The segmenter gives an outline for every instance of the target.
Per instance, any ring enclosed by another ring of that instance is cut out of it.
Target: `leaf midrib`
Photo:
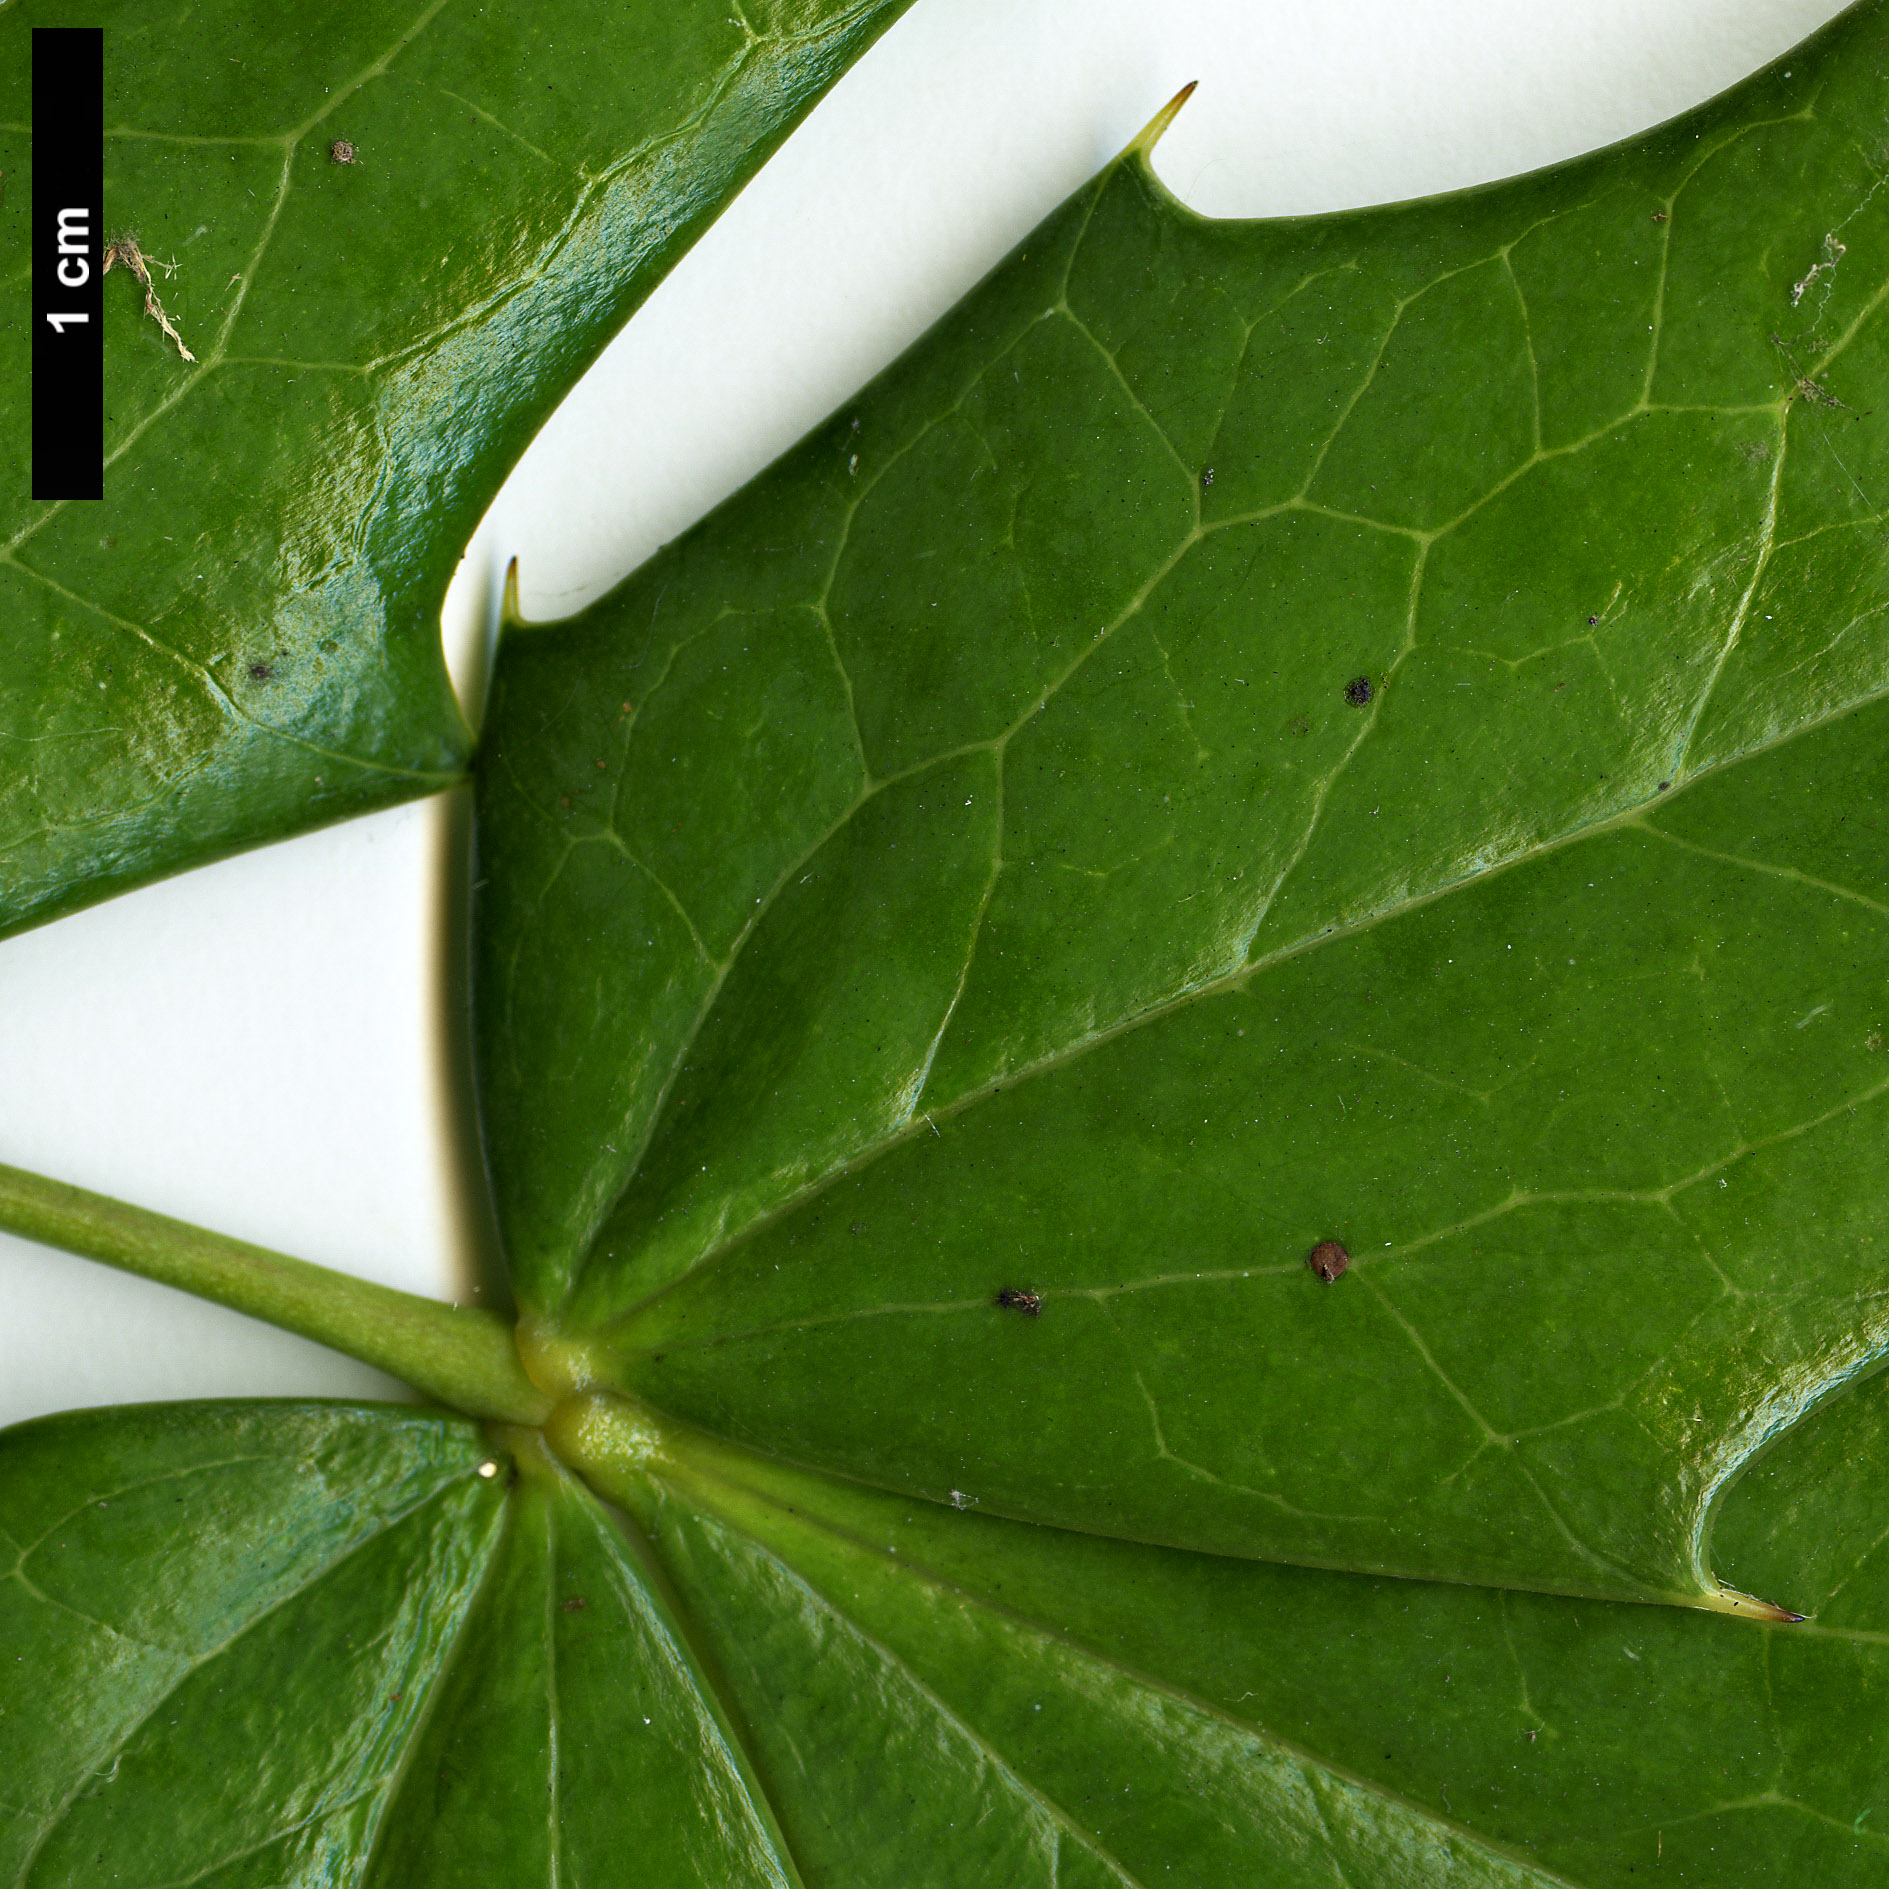
[[[1354,1772],[1252,1720],[1243,1719],[1186,1687],[1149,1674],[1064,1629],[1051,1626],[945,1574],[927,1561],[900,1549],[894,1565],[967,1607],[990,1615],[1022,1633],[1057,1645],[1130,1683],[1165,1698],[1244,1737],[1257,1737],[1308,1771],[1337,1779],[1481,1850],[1495,1854],[1564,1889],[1585,1889],[1576,1880],[1545,1869],[1537,1860],[1363,1774]],[[735,1530],[776,1563],[786,1575],[898,1671],[942,1714],[1090,1851],[1104,1858],[1131,1882],[1140,1881],[1079,1827],[1048,1793],[1022,1773],[922,1679],[903,1658],[870,1633],[819,1585],[796,1569],[780,1551],[717,1514],[717,1525]],[[809,1524],[877,1564],[887,1565],[884,1542],[876,1543],[808,1507],[793,1507],[753,1483],[736,1483],[745,1495],[802,1523]]]
[[[1394,301],[1376,347],[1294,494],[1272,505],[1208,522],[1201,517],[1199,483],[1187,476],[1194,523],[1105,628],[995,736],[953,747],[880,778],[872,772],[854,708],[854,688],[835,641],[827,605],[855,516],[873,489],[923,438],[961,409],[972,393],[1045,320],[1062,317],[1103,357],[1125,396],[1185,474],[1187,462],[1120,370],[1118,361],[1069,302],[1070,282],[1093,216],[1110,180],[1130,162],[1172,216],[1209,225],[1174,195],[1135,146],[1091,181],[1080,225],[1070,242],[1055,303],[1022,323],[945,405],[898,443],[849,499],[814,607],[824,629],[845,694],[864,776],[850,804],[776,879],[719,961],[706,957],[711,981],[674,1055],[643,1133],[567,1274],[559,1310],[567,1314],[577,1300],[601,1238],[668,1124],[676,1084],[734,966],[782,889],[883,789],[975,752],[1003,752],[1096,652],[1139,615],[1151,596],[1193,546],[1220,531],[1296,510],[1357,524],[1403,538],[1416,548],[1403,646],[1390,666],[1392,676],[1415,646],[1416,617],[1429,550],[1538,465],[1577,453],[1649,414],[1670,412],[1774,414],[1778,435],[1758,546],[1710,670],[1681,735],[1667,796],[1889,694],[1889,689],[1860,696],[1779,736],[1684,775],[1682,764],[1776,552],[1798,541],[1775,538],[1791,410],[1800,398],[1794,378],[1772,402],[1728,405],[1654,401],[1674,208],[1710,160],[1755,131],[1813,118],[1821,86],[1796,111],[1731,125],[1692,153],[1667,194],[1645,381],[1631,406],[1577,439],[1544,448],[1539,439],[1539,371],[1530,352],[1537,418],[1533,450],[1456,515],[1428,529],[1397,525],[1323,506],[1309,499],[1324,460],[1376,375],[1407,308],[1446,279],[1500,258],[1509,270],[1527,327],[1527,302],[1508,262],[1514,247],[1538,230],[1590,206],[1599,196],[1540,216],[1481,256],[1432,276]],[[1628,822],[1654,802],[1648,798],[1352,921],[1328,928],[1196,984],[993,1078],[943,1106],[921,1111],[922,1091],[975,957],[978,927],[972,929],[964,971],[920,1073],[906,1121],[735,1232],[723,1235],[689,1265],[604,1321],[598,1330],[613,1333],[683,1282],[930,1125],[1200,997],[1214,995],[1318,945],[1354,934],[1577,841]],[[1249,946],[1312,843],[1329,790],[1380,720],[1382,690],[1357,735],[1323,782],[1299,843],[1259,908],[1248,933]],[[1804,373],[1812,381],[1845,352],[1889,294],[1887,277]],[[699,931],[674,891],[657,881],[699,942]],[[1460,194],[1466,197],[1500,191],[1521,180],[1508,178]],[[1003,864],[999,829],[996,870],[980,910],[980,923]],[[1275,220],[1274,228],[1337,220],[1327,216]],[[1395,214],[1411,205],[1391,205],[1353,215]],[[1273,304],[1245,323],[1249,340]]]
[[[831,1188],[905,1144],[1008,1090],[1049,1074],[1120,1037],[1163,1020],[1200,1001],[1221,995],[1312,951],[1349,939],[1574,845],[1636,826],[1667,840],[1647,819],[1650,809],[1671,806],[1697,785],[1888,699],[1888,684],[1766,740],[1713,762],[1673,782],[1665,792],[1522,849],[1504,858],[1387,906],[1307,936],[1076,1039],[984,1083],[948,1103],[917,1111],[904,1125],[804,1185],[763,1214],[719,1240],[689,1266],[595,1327],[597,1337],[620,1332],[687,1282],[792,1215]],[[667,1117],[667,1090],[644,1146],[616,1199],[626,1194]],[[857,811],[854,806],[783,876],[783,884]],[[1875,903],[1845,888],[1828,888],[1872,907]],[[1790,870],[1739,860],[1739,864],[1788,874]],[[729,967],[753,929],[730,952]],[[687,1045],[677,1059],[678,1071],[686,1059]]]
[[[389,1816],[400,1797],[406,1779],[468,1639],[467,1628],[501,1566],[507,1537],[517,1525],[516,1505],[508,1499],[500,1502],[487,1540],[484,1564],[465,1596],[456,1627],[430,1675],[426,1700],[411,1724],[408,1739],[382,1788],[379,1807],[366,1838],[358,1882],[370,1882],[389,1828]]]

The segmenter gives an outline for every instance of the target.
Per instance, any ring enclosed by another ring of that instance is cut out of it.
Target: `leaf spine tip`
[[[1128,151],[1140,154],[1144,159],[1150,156],[1157,142],[1197,88],[1199,80],[1187,83],[1149,122],[1128,147]]]
[[[1785,1624],[1802,1623],[1808,1616],[1787,1609],[1775,1603],[1720,1585],[1713,1591],[1701,1596],[1697,1604],[1705,1609]]]

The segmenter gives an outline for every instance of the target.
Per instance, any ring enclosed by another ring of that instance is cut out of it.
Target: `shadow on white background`
[[[480,691],[497,573],[516,554],[528,617],[564,616],[597,596],[776,456],[919,335],[1191,78],[1202,86],[1159,147],[1157,170],[1182,199],[1211,216],[1285,215],[1344,208],[1472,185],[1570,157],[1656,124],[1756,70],[1840,10],[1820,0],[1159,0],[916,0],[631,323],[539,435],[474,538],[445,610],[448,655],[468,706]],[[464,790],[191,873],[0,945],[0,1158],[410,1290],[491,1301],[496,1287],[465,1086],[459,917],[464,903]],[[0,1235],[0,1423],[72,1405],[215,1394],[402,1395],[393,1382],[322,1349],[144,1282]]]

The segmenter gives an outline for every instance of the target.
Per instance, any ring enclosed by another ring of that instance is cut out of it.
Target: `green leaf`
[[[1889,1442],[1889,1385],[1879,1378],[1803,1425],[1729,1501],[1722,1525],[1729,1568],[1755,1578],[1789,1568],[1818,1614],[1814,1625],[1762,1624],[1699,1612],[1345,1575],[1154,1548],[912,1503],[683,1438],[648,1454],[638,1513],[729,1679],[808,1881],[1359,1884],[1632,1884],[1653,1866],[1691,1883],[1874,1882],[1883,1850],[1882,1630],[1889,1594],[1871,1560],[1881,1528],[1870,1466]],[[917,1805],[885,1781],[888,1759],[895,1779],[926,1780]]]
[[[83,1412],[16,1427],[0,1439],[0,1542],[10,1566],[0,1597],[0,1745],[7,1815],[0,1841],[0,1872],[8,1882],[59,1882],[135,1869],[147,1880],[175,1881],[245,1859],[282,1877],[354,1855],[370,1837],[399,1757],[422,1713],[431,1678],[459,1633],[495,1546],[497,1487],[476,1473],[485,1456],[473,1427],[394,1410],[231,1404]]]
[[[129,265],[106,289],[106,484],[103,504],[34,504],[21,466],[0,513],[0,741],[12,755],[0,791],[0,933],[254,843],[439,789],[461,773],[468,739],[440,657],[438,610],[466,540],[512,464],[565,390],[801,115],[899,9],[899,0],[773,0],[749,12],[711,0],[676,6],[463,7],[361,4],[271,10],[212,4],[179,20],[107,0],[55,7],[22,0],[0,21],[0,218],[23,255],[30,189],[28,36],[36,21],[105,28],[107,235],[130,234],[175,339],[166,337]],[[0,343],[0,421],[26,439],[28,326],[15,322]]]
[[[1889,1432],[1879,1291],[1889,855],[1873,814],[1889,789],[1881,404],[1889,223],[1873,152],[1889,6],[1877,0],[1736,93],[1664,132],[1551,174],[1437,203],[1281,225],[1204,224],[1160,190],[1140,142],[831,425],[579,621],[507,631],[481,773],[478,1025],[487,1145],[521,1298],[522,1389],[484,1322],[406,1311],[373,1355],[528,1425],[336,1406],[200,1406],[51,1418],[0,1439],[0,1866],[18,1884],[637,1881],[829,1885],[1610,1885],[1877,1881],[1888,1611],[1875,1487]],[[15,1174],[10,1222],[363,1347],[370,1300],[295,1263]],[[1304,1263],[1329,1238],[1351,1249],[1334,1284]]]
[[[452,1883],[606,1878],[631,1853],[645,1883],[788,1883],[768,1814],[649,1575],[600,1508],[528,1444],[514,1461],[489,1454],[474,1426],[400,1410],[327,1405],[203,1404],[85,1413],[19,1426],[0,1439],[0,1542],[12,1564],[0,1589],[0,1754],[4,1754],[0,1874],[19,1885],[105,1881]]]
[[[861,1489],[607,1413],[553,1432],[636,1517],[615,1521],[521,1432],[488,1451],[471,1426],[407,1411],[328,1405],[182,1405],[44,1419],[0,1440],[0,1528],[12,1564],[0,1586],[0,1869],[21,1885],[151,1881],[434,1883],[608,1880],[630,1862],[648,1883],[965,1885],[1354,1884],[1360,1889],[1628,1884],[1653,1865],[1681,1883],[1872,1882],[1880,1872],[1882,1650],[1889,1598],[1872,1557],[1879,1528],[1870,1465],[1889,1443],[1889,1380],[1877,1379],[1802,1425],[1730,1500],[1721,1526],[1734,1569],[1786,1567],[1812,1587],[1818,1622],[1791,1628],[1668,1609],[1325,1573],[1033,1527]]]
[[[490,1161],[541,1382],[616,1388],[719,1435],[869,1483],[1059,1526],[1302,1564],[1731,1607],[1708,1552],[1714,1503],[1754,1452],[1889,1347],[1872,1275],[1889,1223],[1874,1165],[1885,1117],[1889,845],[1864,813],[1889,793],[1885,523],[1889,196],[1856,128],[1874,123],[1889,15],[1871,5],[1719,102],[1618,150],[1490,190],[1363,214],[1254,225],[1199,220],[1157,183],[1142,142],[1026,241],[957,313],[805,444],[581,618],[506,636],[482,767],[479,1040]],[[1304,1262],[1331,1237],[1354,1263],[1329,1287]]]

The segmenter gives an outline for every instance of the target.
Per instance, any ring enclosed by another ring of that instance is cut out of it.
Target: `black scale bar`
[[[32,497],[36,500],[98,500],[102,495],[103,378],[102,297],[102,29],[92,28],[33,28],[32,33]]]

